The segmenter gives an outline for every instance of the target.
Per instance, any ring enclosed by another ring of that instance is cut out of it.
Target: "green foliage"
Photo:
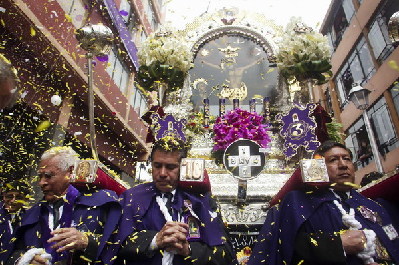
[[[332,122],[326,124],[327,130],[329,137],[329,139],[334,141],[342,143],[344,141],[345,135],[346,134],[342,133],[342,129],[343,127],[341,123],[337,122],[335,118],[332,118]]]
[[[154,82],[158,81],[167,82],[169,90],[176,90],[180,89],[183,85],[185,76],[185,73],[168,65],[164,65],[157,61],[158,62],[154,62],[149,66],[140,66],[137,78],[138,83],[145,89],[149,91],[155,91]]]

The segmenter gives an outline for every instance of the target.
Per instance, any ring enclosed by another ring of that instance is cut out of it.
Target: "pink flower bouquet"
[[[244,110],[238,108],[229,112],[222,116],[217,118],[213,128],[214,134],[214,143],[213,151],[224,150],[234,141],[240,139],[247,139],[252,140],[256,142],[262,147],[266,147],[271,140],[267,132],[268,130],[268,126],[262,123],[263,117],[255,113]]]

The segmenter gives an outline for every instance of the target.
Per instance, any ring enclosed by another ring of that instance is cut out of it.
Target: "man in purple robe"
[[[181,159],[187,154],[183,142],[170,137],[165,137],[157,141],[153,147],[151,157],[153,182],[139,185],[128,190],[121,195],[122,213],[117,235],[113,247],[106,253],[104,260],[106,264],[124,264],[167,265],[188,264],[192,265],[201,264],[231,264],[234,256],[232,247],[227,238],[222,221],[216,212],[216,206],[209,193],[197,194],[182,190],[178,185]]]
[[[101,264],[98,257],[107,239],[116,227],[120,214],[120,207],[117,196],[113,191],[103,190],[82,194],[69,183],[69,178],[78,156],[71,147],[54,147],[43,153],[38,168],[39,184],[44,195],[43,199],[26,212],[20,228],[16,232],[17,241],[14,253],[6,263],[19,265],[30,264],[83,264],[95,263]]]
[[[355,171],[352,154],[343,144],[327,141],[318,148],[315,153],[324,157],[331,184],[328,188],[290,191],[279,204],[269,210],[264,225],[261,230],[248,264],[252,265],[269,264],[324,264],[399,264],[399,246],[398,225],[385,209],[375,202],[363,196],[354,189]]]
[[[30,192],[29,186],[26,182],[17,180],[19,181],[12,181],[4,184],[1,192],[2,194],[2,202],[0,202],[0,264],[4,264],[11,252],[13,247],[13,239],[14,231],[20,226],[20,222],[23,215],[28,204],[28,196]]]

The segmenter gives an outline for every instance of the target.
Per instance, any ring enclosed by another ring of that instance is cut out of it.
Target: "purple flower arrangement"
[[[247,139],[252,140],[258,143],[261,147],[265,148],[271,140],[267,132],[268,130],[268,126],[262,123],[263,117],[257,114],[258,113],[251,112],[237,108],[229,112],[224,115],[217,118],[213,128],[215,145],[214,143],[213,151],[224,150],[234,141],[240,139]]]

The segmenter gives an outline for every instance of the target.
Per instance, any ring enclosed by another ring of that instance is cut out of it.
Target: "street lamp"
[[[370,121],[366,111],[369,106],[369,99],[368,97],[371,91],[362,87],[356,83],[354,83],[348,95],[349,101],[353,102],[357,109],[362,110],[363,117],[366,128],[369,138],[372,149],[373,156],[375,161],[378,173],[384,173],[382,164],[380,158],[378,149],[373,131],[371,127]]]
[[[399,11],[397,12],[395,12],[390,18],[388,22],[388,35],[392,43],[395,47],[399,44]]]

